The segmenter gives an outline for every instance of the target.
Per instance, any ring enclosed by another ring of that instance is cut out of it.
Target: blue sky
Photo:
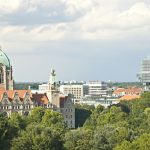
[[[142,59],[150,54],[150,0],[126,0],[122,1],[118,0],[12,0],[0,0],[0,44],[9,57],[13,66],[15,81],[47,81],[52,67],[56,69],[58,80],[88,80],[137,81],[136,74],[138,73],[140,64]]]

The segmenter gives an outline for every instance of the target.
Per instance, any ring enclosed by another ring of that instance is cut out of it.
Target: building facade
[[[65,84],[60,86],[60,91],[65,94],[68,95],[68,94],[72,94],[74,98],[74,101],[75,103],[79,101],[86,95],[88,95],[88,86],[87,85],[75,83],[76,84]]]
[[[102,96],[102,97],[107,95],[107,84],[104,82],[94,81],[90,81],[86,84],[88,87],[88,95],[93,96]]]
[[[11,115],[11,113],[16,112],[20,114],[21,115],[28,115],[32,109],[36,106],[36,104],[31,95],[31,92],[26,90],[19,90],[15,91],[11,90],[6,90],[8,91],[0,91],[0,112],[8,116],[9,118]]]

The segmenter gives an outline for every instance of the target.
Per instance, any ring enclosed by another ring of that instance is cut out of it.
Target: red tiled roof
[[[127,88],[126,89],[124,88],[119,88],[115,90],[113,94],[118,94],[123,92],[127,94],[134,94],[132,95],[137,94],[141,94],[142,93],[142,89],[137,87],[131,87]]]
[[[121,100],[132,100],[140,98],[140,96],[138,95],[126,95],[118,99]]]
[[[47,96],[45,95],[47,94],[33,94],[32,96],[33,100],[34,100],[41,104],[48,104],[49,101]]]
[[[125,89],[123,88],[119,88],[117,89],[112,93],[116,94],[120,93],[125,92]]]
[[[16,92],[18,93],[20,99],[22,100],[25,96],[26,93],[28,92],[30,94],[30,98],[32,95],[31,94],[31,90],[0,90],[0,101],[1,101],[3,94],[6,92],[10,101],[12,100]]]

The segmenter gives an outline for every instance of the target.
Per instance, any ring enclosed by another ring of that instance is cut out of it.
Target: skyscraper
[[[140,81],[143,83],[144,87],[144,91],[150,91],[150,57],[145,57],[147,58],[143,59],[141,66],[140,72],[138,76]]]

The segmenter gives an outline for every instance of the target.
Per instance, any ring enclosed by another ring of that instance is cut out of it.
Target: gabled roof
[[[15,93],[19,93],[18,94],[19,97],[22,101],[25,96],[27,92],[28,94],[29,92],[30,97],[32,97],[31,90],[0,90],[0,102],[2,100],[4,93],[7,93],[7,95],[10,101],[12,101],[15,95]]]

